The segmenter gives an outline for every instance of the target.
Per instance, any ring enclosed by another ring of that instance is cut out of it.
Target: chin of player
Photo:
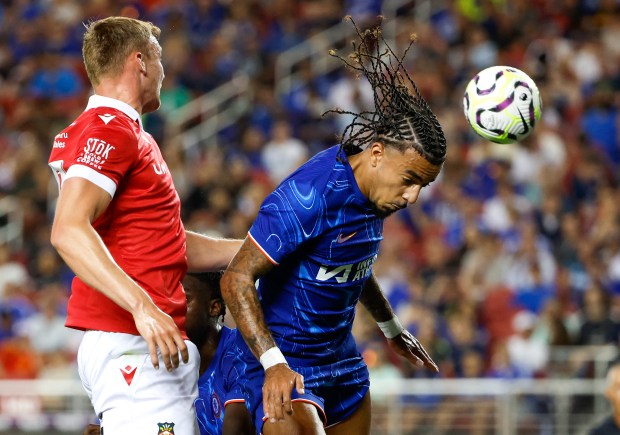
[[[389,204],[380,208],[376,206],[374,210],[376,215],[382,218],[386,218],[390,216],[401,209],[395,206]]]
[[[143,113],[148,113],[153,112],[159,109],[161,105],[161,101],[159,95],[157,97],[152,100],[151,100],[145,105],[143,109]]]

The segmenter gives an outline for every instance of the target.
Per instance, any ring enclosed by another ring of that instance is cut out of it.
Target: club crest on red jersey
[[[158,423],[159,430],[157,434],[158,435],[174,435],[174,423]]]

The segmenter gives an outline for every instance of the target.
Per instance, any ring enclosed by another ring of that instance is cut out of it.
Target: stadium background
[[[63,327],[71,274],[48,243],[57,187],[46,164],[55,134],[83,110],[90,88],[81,61],[82,22],[118,13],[149,20],[161,27],[165,73],[161,110],[144,118],[145,126],[159,141],[183,202],[183,215],[187,228],[226,237],[244,237],[263,197],[291,170],[314,153],[332,145],[348,120],[320,114],[333,107],[362,110],[373,103],[363,82],[330,62],[327,47],[346,54],[351,27],[341,19],[350,13],[362,27],[373,24],[384,13],[387,38],[401,49],[414,31],[418,38],[406,64],[443,126],[450,146],[441,178],[428,188],[415,206],[389,219],[375,271],[399,316],[429,350],[442,371],[437,380],[406,365],[390,354],[369,315],[360,308],[354,330],[376,387],[373,431],[386,433],[578,433],[609,410],[600,394],[606,367],[616,358],[620,315],[620,219],[618,108],[620,101],[620,3],[613,0],[495,0],[413,1],[381,0],[203,0],[190,1],[1,0],[0,7],[0,433],[75,433],[89,418],[88,403],[76,382],[75,354],[80,335]],[[538,84],[543,100],[543,118],[532,137],[515,146],[494,146],[472,134],[461,112],[464,85],[479,69],[498,64],[512,65],[527,72]]]

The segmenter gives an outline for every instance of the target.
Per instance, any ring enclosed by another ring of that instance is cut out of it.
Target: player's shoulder
[[[220,343],[219,341],[218,347],[225,351],[227,351],[234,348],[236,341],[237,331],[236,329],[232,329],[226,326],[222,326],[220,338]]]
[[[125,139],[132,139],[137,140],[140,133],[140,125],[118,109],[107,107],[97,107],[86,110],[75,122],[76,126],[86,132],[99,132],[114,136],[121,137]]]

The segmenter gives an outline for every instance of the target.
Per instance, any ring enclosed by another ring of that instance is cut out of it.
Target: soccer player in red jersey
[[[56,136],[49,162],[60,188],[51,235],[52,244],[75,273],[68,309],[66,326],[86,331],[78,353],[78,373],[107,434],[151,435],[166,430],[181,435],[197,434],[194,405],[200,359],[195,345],[187,340],[185,329],[186,300],[181,281],[187,271],[213,271],[225,268],[239,247],[240,241],[213,239],[185,230],[180,219],[180,201],[158,146],[152,136],[143,130],[141,115],[159,109],[160,89],[164,75],[158,38],[161,30],[150,23],[123,17],[110,17],[88,24],[83,43],[84,64],[95,92],[85,110],[75,121]],[[161,361],[167,370],[159,370]]]

